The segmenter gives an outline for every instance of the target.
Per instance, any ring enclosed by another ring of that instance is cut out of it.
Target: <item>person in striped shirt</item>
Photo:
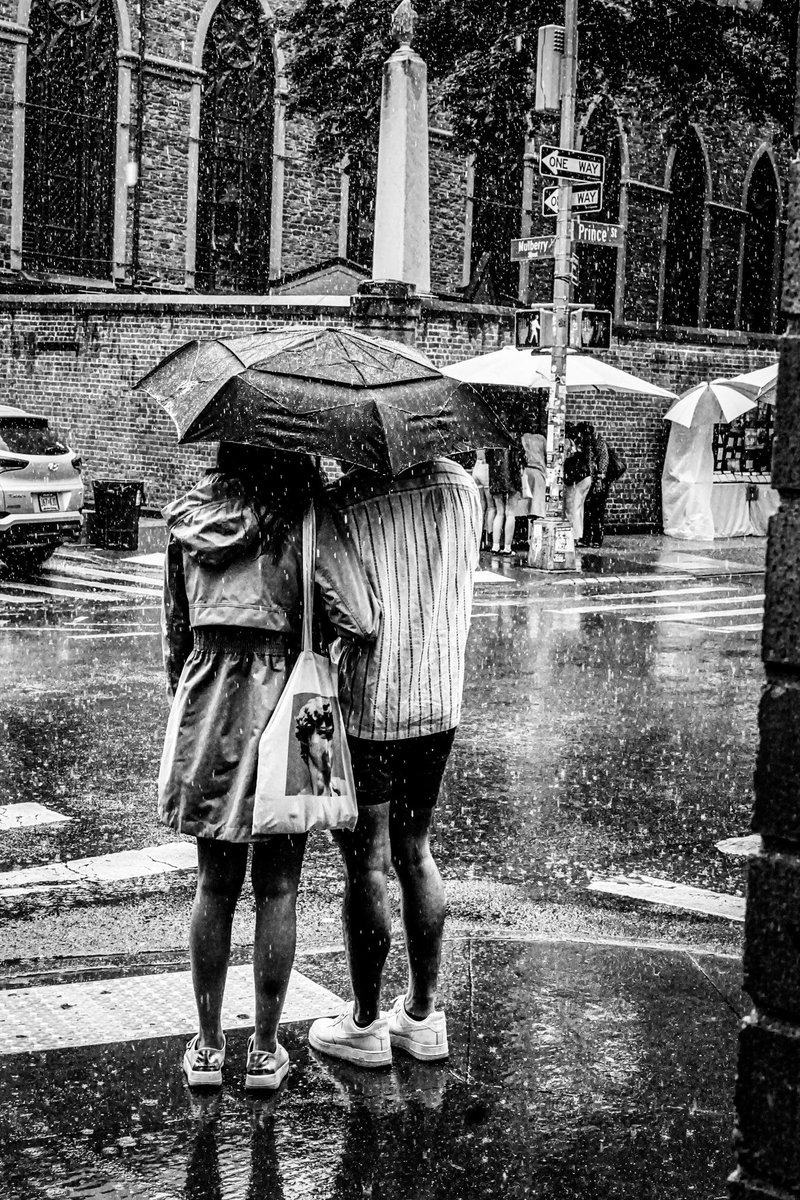
[[[336,1017],[316,1020],[308,1033],[311,1045],[325,1054],[369,1067],[389,1064],[393,1045],[422,1060],[448,1056],[445,1013],[434,1008],[445,913],[443,885],[428,842],[431,817],[459,720],[474,576],[478,561],[482,519],[477,485],[464,469],[446,458],[413,467],[395,479],[355,470],[332,487],[328,494],[343,516],[383,610],[377,641],[366,650],[347,644],[339,660],[342,710],[347,726],[360,814],[356,830],[334,833],[347,869],[342,922],[355,1002]],[[380,1012],[381,975],[390,945],[391,921],[386,884],[391,863],[400,883],[409,976],[407,994],[396,999],[389,1014]]]

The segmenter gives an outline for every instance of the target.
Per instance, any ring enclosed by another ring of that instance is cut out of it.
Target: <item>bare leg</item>
[[[441,876],[430,851],[429,832],[432,809],[401,810],[392,820],[390,825],[392,862],[400,884],[402,897],[402,916],[405,933],[409,972],[409,981],[405,1009],[414,1019],[424,1019],[433,1011],[439,971],[445,915],[445,897]]]
[[[365,806],[360,809],[358,823],[354,831],[336,831],[334,836],[344,857],[346,872],[346,882],[343,909],[343,932],[355,1002],[354,1019],[359,1025],[368,1025],[379,1016],[382,972],[391,943],[391,916],[387,890],[387,880],[390,863],[389,844],[389,803]]]
[[[296,901],[307,835],[273,837],[269,841],[254,843],[251,875],[256,905],[256,922],[253,959],[256,1011],[254,1049],[275,1052],[277,1040],[277,1031],[294,959],[296,943]]]
[[[221,1010],[230,952],[232,920],[245,875],[248,849],[247,844],[229,843],[198,837],[198,879],[190,926],[190,951],[192,975],[199,1020],[199,1047],[222,1048]]]
[[[496,512],[496,497],[492,494],[487,492],[487,499],[484,520],[484,530],[487,543],[491,546],[493,528]]]
[[[506,514],[504,526],[504,540],[503,545],[506,550],[511,550],[514,536],[516,519],[509,506],[506,510]]]
[[[492,549],[500,549],[500,539],[503,533],[506,516],[506,495],[497,493],[494,497],[495,503],[495,513],[492,530]]]

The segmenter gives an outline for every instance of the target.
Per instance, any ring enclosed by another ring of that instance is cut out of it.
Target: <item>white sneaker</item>
[[[247,1048],[246,1077],[245,1084],[246,1088],[274,1090],[278,1088],[289,1070],[289,1054],[280,1043],[276,1043],[276,1052],[258,1051],[254,1049],[254,1034],[249,1037]]]
[[[222,1087],[222,1069],[225,1060],[226,1046],[226,1040],[223,1034],[223,1044],[220,1049],[203,1047],[198,1047],[199,1034],[193,1037],[187,1045],[183,1060],[183,1069],[190,1087]]]
[[[392,1058],[388,1024],[383,1013],[367,1027],[359,1027],[353,1020],[353,1003],[335,1017],[316,1019],[309,1029],[309,1042],[313,1048],[327,1055],[365,1067],[381,1067],[391,1064]]]
[[[403,1050],[414,1058],[428,1061],[446,1058],[449,1054],[445,1013],[441,1011],[434,1011],[422,1020],[413,1019],[405,1010],[405,995],[397,997],[391,1009],[387,1014],[390,1040],[392,1046]]]

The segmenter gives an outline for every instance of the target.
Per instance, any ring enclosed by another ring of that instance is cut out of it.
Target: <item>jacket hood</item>
[[[261,533],[258,516],[240,480],[211,472],[185,495],[166,506],[163,511],[170,535],[181,544],[184,550],[202,566],[221,567],[241,555],[255,543]]]

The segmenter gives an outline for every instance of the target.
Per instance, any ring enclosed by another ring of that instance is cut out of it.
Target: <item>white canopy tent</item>
[[[510,387],[549,388],[551,383],[551,355],[508,346],[498,351],[472,358],[441,368],[442,372],[463,382]],[[676,394],[591,356],[569,351],[567,359],[567,371],[566,382],[568,391],[595,389],[654,396],[666,399],[677,399]]]
[[[714,478],[713,431],[715,424],[731,422],[756,406],[759,398],[769,399],[762,392],[775,384],[769,374],[773,367],[739,377],[704,381],[684,393],[665,415],[671,425],[662,477],[662,515],[664,531],[668,536],[685,540],[711,540],[718,537],[764,534],[769,516],[777,506],[777,494],[759,482],[754,499],[749,499],[752,488],[747,478],[734,475]]]

